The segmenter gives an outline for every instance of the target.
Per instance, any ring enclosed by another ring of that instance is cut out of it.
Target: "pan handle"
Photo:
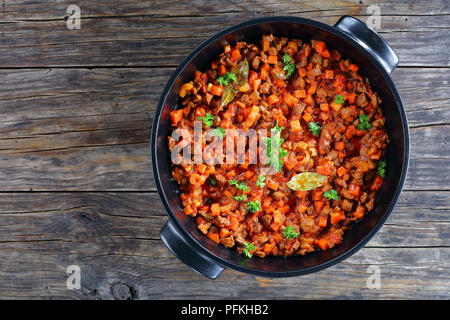
[[[162,229],[160,234],[161,238],[166,245],[175,256],[190,268],[197,273],[211,279],[216,279],[222,272],[224,268],[197,250],[185,240],[184,236],[178,231],[171,220],[169,219]]]
[[[392,49],[380,35],[371,29],[363,22],[351,16],[346,15],[341,17],[334,26],[344,32],[366,49],[373,57],[381,63],[386,71],[390,73],[395,69],[398,64],[398,57]]]

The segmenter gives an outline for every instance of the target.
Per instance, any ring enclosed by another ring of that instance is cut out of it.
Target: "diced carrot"
[[[331,101],[331,105],[330,105],[333,110],[337,111],[341,108],[341,104],[339,104],[333,101],[332,103]]]
[[[212,240],[217,243],[219,243],[219,234],[217,233],[210,233],[212,234],[208,234],[208,237]]]
[[[196,167],[196,171],[200,174],[204,174],[206,170],[207,166],[205,164],[201,163],[199,164],[197,164]]]
[[[362,218],[364,215],[365,211],[364,207],[360,206],[358,206],[353,214],[354,216],[354,217],[358,218]]]
[[[343,167],[339,167],[337,170],[337,174],[340,178],[341,177],[347,172],[347,169]]]
[[[283,214],[285,214],[289,212],[290,211],[290,207],[289,205],[285,205],[281,207],[280,206],[279,211]]]
[[[226,238],[229,234],[229,230],[226,228],[221,228],[220,232],[219,234],[220,238]]]
[[[278,60],[277,56],[275,55],[270,55],[269,57],[268,55],[267,62],[270,64],[276,64]]]
[[[200,224],[196,227],[204,234],[207,234],[208,230],[208,225],[206,224]]]
[[[331,55],[329,50],[327,49],[326,49],[322,52],[321,56],[322,54],[322,57],[327,58],[329,58]]]
[[[332,212],[330,215],[330,222],[331,224],[335,224],[341,221],[341,214],[338,212]]]
[[[312,115],[308,113],[306,113],[303,115],[303,119],[307,122],[310,122],[311,118],[312,120]]]
[[[210,90],[210,93],[217,96],[222,96],[223,92],[223,87],[218,85],[213,85]]]
[[[327,222],[328,218],[327,216],[320,216],[318,220],[318,225],[323,228],[325,228],[327,226]]]
[[[350,64],[349,67],[349,69],[355,72],[356,72],[360,69],[359,68],[358,66],[354,64]]]
[[[353,93],[348,94],[348,103],[350,104],[354,104],[356,99],[356,94],[352,92]]]
[[[345,145],[343,141],[338,141],[340,142],[336,142],[335,141],[334,148],[336,151],[340,151],[344,150],[344,147]]]
[[[255,81],[254,79],[253,85],[253,89],[254,91],[258,91],[259,87],[260,87],[261,83],[262,80],[260,79],[256,79]]]
[[[321,41],[315,41],[313,45],[313,48],[320,54],[326,49],[326,45],[325,42]]]
[[[328,112],[329,110],[329,104],[327,103],[321,103],[320,105],[320,109],[321,111]]]
[[[271,179],[267,179],[266,186],[267,184],[267,187],[273,190],[278,190],[279,186],[278,184]]]
[[[347,138],[349,138],[353,137],[356,133],[356,127],[353,125],[351,125],[347,127],[345,134]]]
[[[361,193],[360,186],[355,184],[356,183],[351,183],[348,188],[348,191],[353,195],[356,197],[359,197],[360,193]]]
[[[231,50],[231,46],[230,45],[226,45],[224,48],[224,52],[227,53],[229,53]]]
[[[377,191],[381,186],[383,182],[383,178],[380,176],[376,176],[371,186],[371,190],[373,191]]]
[[[239,223],[236,217],[232,216],[230,219],[230,229],[234,231],[236,231],[238,227]]]
[[[302,130],[302,128],[300,124],[300,122],[297,118],[297,120],[292,120],[290,123],[292,133],[293,132],[297,132]]]
[[[215,61],[214,60],[211,64],[211,69],[217,69],[218,67],[218,63]]]
[[[321,200],[323,193],[323,191],[318,190],[314,190],[313,193],[313,200],[317,200],[315,201]]]
[[[334,71],[332,70],[326,70],[324,74],[324,78],[327,79],[333,79],[334,77]]]
[[[317,213],[321,213],[319,212],[323,209],[325,202],[326,201],[314,201],[314,205]]]
[[[298,71],[300,78],[304,78],[307,74],[306,68],[300,68]]]
[[[297,207],[297,211],[300,213],[302,213],[306,212],[307,208],[307,206],[303,204],[299,204]]]
[[[272,223],[271,222],[270,229],[271,229],[276,232],[278,231],[281,226],[280,224]]]
[[[305,103],[307,103],[309,105],[313,105],[314,103],[314,97],[313,99],[312,94],[307,94],[307,96],[305,100],[304,99]]]
[[[315,93],[317,86],[317,84],[314,80],[314,82],[312,81],[307,91],[308,92],[306,93],[311,95]]]
[[[195,173],[193,173],[190,177],[189,182],[190,180],[190,183],[194,185],[195,184],[200,184],[200,175]]]
[[[235,49],[231,51],[231,59],[235,60],[235,61],[239,59],[241,56],[241,55],[238,49]]]
[[[293,93],[294,97],[298,99],[302,98],[306,98],[306,90],[302,89],[298,89],[300,90],[295,90]]]
[[[180,97],[183,98],[186,96],[187,92],[193,88],[193,82],[191,81],[187,83],[185,83],[183,84],[180,89],[179,94]]]
[[[328,243],[326,239],[322,238],[323,239],[318,240],[318,245],[322,250],[326,250],[328,247]]]
[[[272,245],[270,243],[266,243],[265,245],[264,243],[264,247],[263,249],[266,254],[267,254],[271,253],[272,249]]]
[[[284,101],[287,105],[291,107],[296,103],[298,102],[298,99],[294,97],[288,93],[287,92],[284,96]]]
[[[268,101],[269,105],[272,105],[278,102],[279,100],[279,98],[275,95],[273,94],[268,97]]]
[[[330,161],[323,165],[321,165],[316,167],[316,172],[322,175],[323,175],[327,176],[331,174],[333,170],[333,162]]]
[[[211,212],[213,216],[219,216],[220,214],[220,207],[219,203],[215,203],[211,204]]]
[[[174,110],[170,113],[171,125],[174,126],[178,125],[178,124],[183,118],[183,109],[177,109],[179,110]]]
[[[225,65],[221,64],[219,67],[219,75],[223,75],[227,73],[227,70]]]
[[[269,49],[269,41],[265,40],[263,40],[263,47],[262,45],[263,49],[263,52],[267,52]]]
[[[266,80],[268,73],[268,65],[266,64],[264,65],[260,68],[260,77],[262,81]]]
[[[192,215],[192,214],[194,211],[192,207],[190,206],[186,206],[184,209],[184,210],[187,216],[188,215]]]

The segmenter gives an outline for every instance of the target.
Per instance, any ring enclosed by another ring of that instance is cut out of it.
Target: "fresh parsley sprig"
[[[386,168],[387,164],[385,160],[380,160],[377,164],[377,171],[378,175],[384,178],[386,173]]]
[[[266,185],[265,180],[266,179],[265,176],[261,175],[259,175],[257,181],[256,180],[256,185],[261,188],[262,188]]]
[[[237,75],[234,73],[227,72],[227,73],[221,76],[216,80],[218,84],[222,86],[227,85],[231,82],[229,81],[237,82]]]
[[[316,136],[320,134],[322,128],[321,127],[319,123],[311,121],[311,122],[308,123],[308,127],[311,132]]]
[[[249,190],[247,186],[246,186],[244,182],[240,182],[237,180],[230,180],[229,183],[230,185],[234,185],[236,188],[245,192],[248,192]]]
[[[335,190],[333,189],[323,193],[323,196],[329,200],[333,199],[334,200],[338,200],[339,198],[338,192]]]
[[[255,245],[252,243],[250,243],[244,242],[244,245],[242,253],[245,257],[250,258],[252,257],[252,254],[249,252],[256,249]]]
[[[251,201],[247,202],[247,210],[253,213],[255,213],[261,210],[261,205],[260,201],[256,200],[255,202]]]
[[[359,117],[359,123],[357,127],[360,130],[364,131],[372,128],[372,125],[370,124],[368,115],[364,114],[361,114]]]
[[[234,199],[238,201],[245,201],[247,199],[247,195],[246,194],[242,194],[238,196],[233,196]]]
[[[264,140],[266,145],[266,155],[269,159],[269,165],[271,165],[276,172],[280,171],[283,165],[283,157],[287,156],[288,152],[280,146],[284,143],[284,139],[280,137],[281,132],[285,127],[279,127],[277,122],[274,128],[271,129],[271,138],[267,138]],[[272,142],[273,142],[278,151],[278,159],[272,159],[274,155],[272,148]]]
[[[210,131],[210,133],[212,136],[217,136],[221,138],[222,139],[226,138],[225,137],[226,133],[225,129],[221,128],[222,127],[218,127],[213,129]]]
[[[210,114],[211,113],[206,113],[204,117],[198,117],[198,120],[201,120],[206,127],[209,128],[214,124],[215,119],[214,115]]]
[[[295,70],[296,66],[291,57],[286,53],[285,53],[283,57],[283,61],[284,65],[283,70],[286,71],[286,77],[288,78],[292,75]]]
[[[337,104],[341,104],[344,103],[344,96],[342,95],[337,95],[335,98],[334,102]]]
[[[283,234],[286,239],[291,239],[296,238],[298,237],[300,233],[294,231],[294,229],[292,225],[290,225],[284,228],[286,229],[283,230]]]

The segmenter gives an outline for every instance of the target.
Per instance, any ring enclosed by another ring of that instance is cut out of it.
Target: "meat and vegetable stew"
[[[197,71],[191,81],[182,85],[178,95],[182,98],[181,107],[170,113],[172,129],[182,129],[194,136],[194,124],[198,121],[214,140],[226,148],[239,138],[239,134],[229,134],[234,129],[240,129],[243,133],[253,130],[259,133],[265,130],[267,135],[257,147],[268,159],[269,170],[259,162],[251,162],[249,154],[245,154],[243,163],[225,161],[219,162],[183,162],[172,165],[172,176],[180,188],[185,213],[195,219],[199,230],[213,241],[226,247],[233,247],[246,257],[286,256],[330,249],[341,242],[344,232],[355,221],[361,219],[373,209],[375,193],[382,185],[387,163],[382,159],[388,142],[379,94],[372,91],[369,81],[359,74],[357,65],[342,57],[338,51],[329,49],[323,41],[315,40],[304,42],[300,40],[264,35],[259,43],[238,42],[234,46],[226,45],[223,51],[205,72]],[[177,147],[195,146],[195,139],[183,134],[178,142],[173,136],[168,138],[169,151],[173,151]],[[206,137],[202,136],[200,146],[204,159],[208,158],[209,150]],[[250,138],[245,144],[246,150],[250,148]]]

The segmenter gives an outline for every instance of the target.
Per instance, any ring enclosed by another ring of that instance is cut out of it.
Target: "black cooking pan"
[[[372,238],[388,217],[397,201],[405,179],[409,157],[409,135],[406,116],[401,99],[390,75],[398,63],[398,58],[385,41],[376,33],[359,20],[349,16],[344,16],[333,26],[298,17],[273,17],[251,20],[234,26],[215,35],[196,48],[178,67],[164,89],[156,111],[153,125],[151,146],[154,177],[159,194],[168,212],[169,218],[161,233],[161,238],[170,250],[183,262],[195,271],[209,278],[217,278],[226,267],[252,274],[271,277],[295,276],[315,272],[335,264],[353,254]],[[171,177],[170,162],[170,154],[167,144],[170,127],[169,113],[178,106],[179,100],[178,93],[182,84],[192,80],[195,70],[207,70],[211,61],[221,53],[226,42],[233,44],[237,41],[256,42],[265,34],[280,36],[305,40],[316,39],[325,41],[329,48],[337,49],[344,57],[349,58],[360,67],[361,73],[368,78],[374,91],[378,92],[383,101],[382,105],[386,121],[386,128],[390,141],[388,145],[386,158],[387,162],[386,178],[375,199],[375,207],[363,220],[353,225],[344,235],[342,243],[329,250],[309,253],[304,256],[257,258],[246,259],[236,251],[217,244],[198,231],[195,221],[184,213],[179,197],[179,189]]]

